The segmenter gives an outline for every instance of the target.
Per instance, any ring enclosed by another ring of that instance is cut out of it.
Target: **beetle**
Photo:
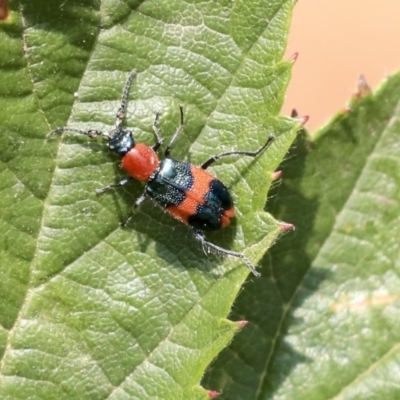
[[[184,129],[184,117],[182,105],[180,108],[180,123],[164,152],[164,158],[160,160],[157,153],[163,141],[159,127],[160,112],[157,111],[153,125],[153,130],[157,141],[151,146],[135,142],[132,131],[123,127],[123,121],[126,115],[127,101],[131,85],[136,73],[135,69],[130,73],[123,89],[121,103],[116,115],[115,127],[108,131],[101,131],[92,129],[84,130],[67,127],[58,127],[47,134],[47,138],[56,133],[67,131],[84,135],[93,138],[100,136],[108,141],[108,148],[122,157],[121,165],[129,175],[118,183],[96,190],[97,194],[103,193],[111,189],[126,185],[133,179],[146,182],[143,194],[135,202],[133,206],[137,207],[148,197],[164,209],[173,217],[192,228],[195,237],[201,244],[205,254],[212,253],[240,258],[250,269],[255,276],[260,276],[255,267],[244,254],[223,248],[207,241],[204,232],[217,230],[228,226],[235,214],[233,199],[227,187],[218,179],[208,172],[207,168],[220,159],[232,156],[244,156],[255,157],[268,148],[275,138],[274,134],[270,134],[265,144],[256,151],[232,151],[219,154],[209,158],[199,166],[171,158],[171,148]]]

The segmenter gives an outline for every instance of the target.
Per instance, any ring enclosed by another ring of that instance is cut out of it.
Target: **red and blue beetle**
[[[241,151],[230,151],[211,157],[199,166],[170,158],[171,147],[184,129],[183,110],[180,106],[181,121],[164,153],[165,158],[160,160],[156,152],[163,142],[158,125],[160,113],[156,113],[153,129],[156,137],[156,143],[151,147],[141,143],[136,143],[130,130],[123,128],[123,122],[126,112],[128,94],[133,80],[136,74],[136,70],[132,70],[123,89],[121,104],[116,115],[115,127],[109,131],[85,130],[66,127],[59,127],[48,133],[47,138],[53,134],[68,131],[85,135],[93,138],[100,136],[107,140],[110,149],[122,157],[122,165],[129,176],[116,184],[110,185],[96,191],[99,194],[113,188],[123,186],[133,179],[147,182],[143,193],[135,202],[135,207],[139,206],[148,196],[176,219],[188,225],[192,228],[195,238],[201,242],[203,250],[206,254],[211,253],[236,257],[242,259],[256,277],[261,275],[244,254],[222,248],[205,240],[205,232],[217,230],[228,226],[235,213],[234,205],[231,195],[225,185],[215,177],[205,170],[217,160],[230,156],[245,156],[256,157],[271,144],[275,137],[271,134],[264,145],[255,152]]]

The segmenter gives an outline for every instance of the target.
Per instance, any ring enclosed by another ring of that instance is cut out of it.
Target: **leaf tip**
[[[347,114],[353,111],[353,110],[350,106],[346,106],[342,111],[343,114]]]
[[[306,116],[298,117],[295,119],[301,124],[299,125],[304,126],[306,124],[310,117],[307,114]]]
[[[250,322],[246,320],[239,320],[241,321],[236,321],[236,323],[235,323],[237,328],[240,329],[242,329]]]
[[[371,94],[371,89],[365,77],[361,74],[360,73],[359,79],[358,77],[356,91],[353,96],[355,100],[359,100],[361,98],[367,96],[370,92]]]
[[[208,396],[211,400],[212,399],[219,397],[221,393],[217,391],[213,390],[209,390],[208,392]]]
[[[299,54],[300,53],[296,52],[290,56],[289,61],[290,62],[293,64],[295,63],[299,55]]]
[[[295,119],[301,126],[304,126],[306,124],[310,117],[307,115],[303,116],[299,116],[298,112],[296,109],[292,109],[291,114],[290,113],[291,118]]]
[[[282,174],[282,171],[280,170],[276,171],[275,171],[271,174],[272,176],[272,180],[274,180],[274,181],[281,178]]]
[[[293,231],[295,230],[295,226],[293,224],[285,222],[281,222],[279,228],[282,233],[284,232]]]

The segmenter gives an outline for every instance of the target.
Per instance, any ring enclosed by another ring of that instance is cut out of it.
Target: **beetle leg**
[[[201,242],[203,250],[206,255],[210,254],[225,255],[234,257],[242,259],[251,271],[256,277],[260,277],[262,275],[257,271],[256,271],[255,267],[245,255],[241,253],[225,249],[209,242],[205,240],[204,232],[199,231],[194,231],[195,238]]]
[[[165,151],[165,157],[169,157],[171,150],[172,147],[174,143],[178,137],[182,132],[184,129],[184,119],[183,108],[184,107],[180,106],[180,124],[175,132],[168,145]]]
[[[147,197],[146,190],[145,190],[139,198],[137,198],[134,204],[134,208],[136,209],[137,208],[145,201]]]
[[[96,194],[100,194],[105,192],[111,189],[120,187],[124,186],[130,182],[133,178],[129,176],[127,177],[116,184],[112,184],[102,188],[95,190]]]
[[[217,155],[214,156],[205,161],[201,166],[202,169],[206,169],[215,162],[220,159],[225,157],[238,155],[245,156],[249,156],[254,158],[267,148],[268,148],[275,138],[274,134],[270,134],[266,143],[256,151],[255,152],[243,151],[233,151],[224,153]]]
[[[161,145],[163,141],[159,127],[159,125],[160,111],[157,111],[156,114],[155,119],[153,123],[153,130],[156,136],[157,141],[156,142],[152,147],[154,151],[157,151]]]
[[[134,204],[134,210],[138,208],[143,201],[147,198],[146,192],[145,190],[139,198],[138,197]],[[121,222],[121,226],[123,227],[127,225],[130,220],[133,216],[133,212],[131,212],[125,220]]]

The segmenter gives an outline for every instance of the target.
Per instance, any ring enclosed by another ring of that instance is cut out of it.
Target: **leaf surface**
[[[229,1],[207,2],[157,1],[63,1],[45,2],[36,0],[13,2],[10,19],[0,24],[0,53],[8,56],[0,60],[1,179],[0,220],[1,230],[0,301],[0,398],[5,399],[29,398],[52,399],[208,399],[208,394],[198,383],[212,359],[229,343],[239,327],[226,317],[249,271],[239,260],[205,256],[189,230],[149,202],[143,205],[125,229],[120,226],[144,186],[137,182],[124,189],[98,196],[93,191],[124,177],[117,160],[102,141],[66,133],[60,138],[44,139],[47,132],[59,125],[85,129],[107,129],[113,125],[127,74],[135,67],[138,72],[131,89],[126,123],[133,131],[137,142],[154,143],[152,126],[157,109],[162,113],[160,126],[167,143],[179,123],[179,104],[184,106],[186,130],[174,148],[174,157],[198,164],[220,151],[258,149],[273,131],[277,138],[269,150],[256,159],[226,159],[209,169],[233,191],[238,217],[230,227],[207,238],[222,247],[244,252],[256,264],[281,231],[280,223],[262,210],[273,173],[293,140],[300,125],[289,118],[278,117],[291,71],[291,62],[282,60],[293,1]]]

